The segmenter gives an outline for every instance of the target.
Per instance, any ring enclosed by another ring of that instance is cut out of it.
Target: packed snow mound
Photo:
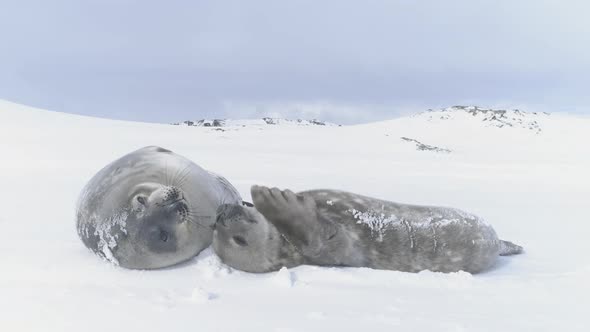
[[[316,119],[309,120],[299,119],[293,119],[277,118],[265,117],[260,119],[243,119],[239,120],[233,119],[213,119],[187,120],[180,123],[173,123],[173,125],[180,125],[192,127],[234,127],[257,126],[279,125],[286,126],[329,126],[331,127],[339,125],[333,123],[321,121]]]
[[[507,127],[514,128],[518,128],[530,130],[538,134],[542,132],[541,123],[551,115],[545,112],[528,112],[517,109],[512,109],[506,110],[502,109],[482,108],[478,106],[461,106],[459,105],[437,110],[430,109],[424,112],[418,113],[413,117],[423,118],[431,122],[437,122],[461,119],[468,119],[478,123],[482,123],[487,126],[501,128]]]

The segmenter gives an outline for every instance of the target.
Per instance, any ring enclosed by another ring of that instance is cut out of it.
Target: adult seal
[[[411,272],[426,270],[445,272],[466,271],[472,273],[478,273],[491,267],[499,255],[509,255],[521,253],[523,248],[510,242],[499,240],[493,228],[474,215],[452,208],[400,204],[341,191],[329,190],[317,190],[294,193],[288,190],[271,189],[254,185],[251,189],[254,206],[243,206],[236,204],[221,205],[218,211],[213,243],[214,250],[224,263],[237,269],[249,272],[267,272],[304,264],[328,266],[364,267]]]
[[[78,235],[86,246],[100,256],[122,267],[134,269],[152,269],[170,266],[191,258],[211,244],[216,211],[220,205],[238,203],[242,200],[235,188],[224,178],[209,172],[187,159],[168,150],[154,146],[149,146],[128,154],[112,162],[101,170],[90,180],[82,191],[78,200],[76,218]]]

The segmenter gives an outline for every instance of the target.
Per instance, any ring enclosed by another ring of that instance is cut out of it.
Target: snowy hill
[[[430,110],[420,113],[414,116],[429,121],[435,122],[469,118],[473,121],[484,123],[487,126],[491,126],[499,128],[508,127],[527,129],[537,133],[542,131],[540,123],[547,120],[550,114],[545,112],[540,113],[536,112],[527,112],[516,109],[509,110],[495,109],[488,109],[475,106],[453,106],[448,108],[437,110]]]
[[[558,331],[588,331],[587,310],[590,305],[590,243],[587,239],[590,155],[590,118],[556,114],[523,115],[523,124],[534,118],[542,131],[516,126],[495,126],[490,112],[473,115],[467,110],[437,111],[371,124],[344,126],[246,126],[238,130],[217,131],[206,128],[113,121],[40,110],[0,101],[0,145],[3,157],[0,166],[0,224],[3,236],[0,245],[0,290],[0,330],[5,331],[196,331]],[[492,270],[480,275],[421,272],[417,274],[350,268],[326,268],[307,266],[261,275],[244,273],[227,268],[208,250],[188,263],[157,271],[128,271],[106,263],[87,250],[77,237],[74,225],[74,208],[79,191],[92,175],[109,162],[133,150],[148,145],[161,145],[193,160],[201,166],[226,176],[247,200],[252,183],[299,190],[318,188],[342,189],[399,202],[451,206],[473,212],[493,224],[500,237],[524,245],[526,254],[502,259]],[[449,154],[418,148],[418,144],[451,150]],[[446,120],[436,114],[449,114]]]

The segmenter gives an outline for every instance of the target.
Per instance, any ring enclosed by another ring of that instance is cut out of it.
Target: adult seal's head
[[[99,255],[114,263],[127,268],[140,269],[154,269],[173,265],[191,258],[211,244],[216,212],[219,205],[226,203],[236,204],[242,201],[239,194],[225,179],[203,169],[189,160],[160,147],[146,147],[131,153],[109,164],[95,175],[85,187],[80,196],[77,211],[77,231],[84,244]]]

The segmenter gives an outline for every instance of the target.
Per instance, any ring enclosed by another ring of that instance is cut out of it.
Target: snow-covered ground
[[[136,123],[91,118],[38,110],[0,101],[0,273],[0,331],[462,331],[589,331],[590,285],[589,201],[590,197],[590,118],[553,114],[525,114],[524,126],[496,126],[462,109],[429,112],[395,120],[355,126],[260,126],[226,127],[224,132],[209,128]],[[229,270],[208,250],[188,263],[157,271],[131,271],[108,264],[87,250],[77,237],[74,225],[74,209],[77,196],[85,182],[105,164],[131,151],[147,145],[159,145],[186,156],[202,166],[227,177],[247,200],[252,183],[301,190],[316,188],[342,189],[400,202],[450,206],[476,213],[491,223],[502,238],[524,245],[527,254],[500,259],[495,269],[480,275],[423,272],[416,274],[365,269],[305,267],[258,275]],[[414,138],[423,144],[452,150],[448,153],[417,150],[415,144],[400,137]]]

